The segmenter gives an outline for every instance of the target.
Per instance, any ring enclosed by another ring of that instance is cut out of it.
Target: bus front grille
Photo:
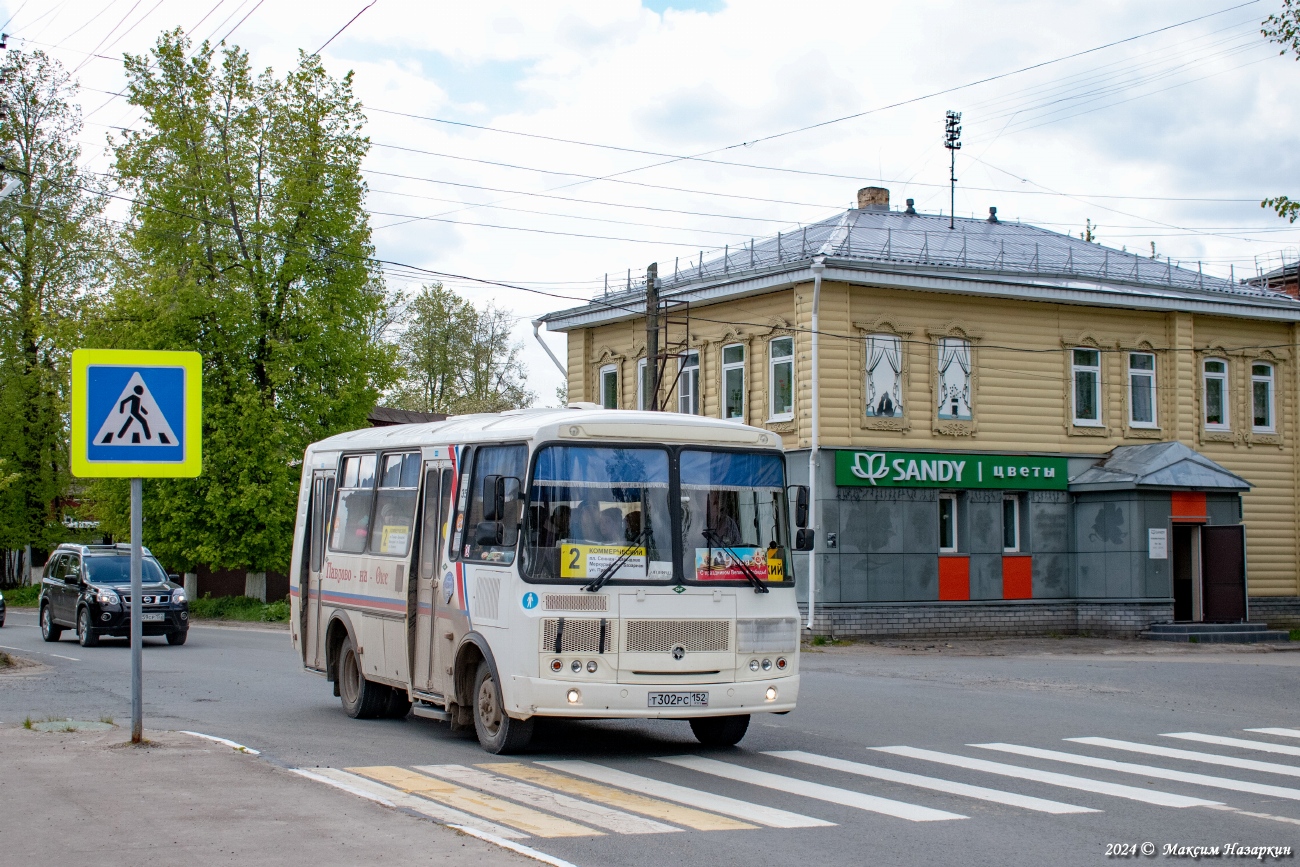
[[[726,620],[628,620],[624,650],[628,652],[641,653],[667,653],[680,646],[687,652],[727,652],[730,648],[730,622]]]
[[[608,596],[586,593],[579,594],[546,594],[544,598],[544,610],[602,612],[608,610]]]
[[[610,651],[616,621],[605,619],[579,618],[544,619],[541,634],[541,652],[546,653],[605,653]]]

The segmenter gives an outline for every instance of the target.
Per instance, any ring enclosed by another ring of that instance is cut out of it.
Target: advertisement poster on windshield
[[[747,580],[747,576],[740,563],[744,564],[759,580],[782,580],[781,570],[769,578],[769,562],[767,549],[754,547],[734,547],[726,550],[717,548],[697,548],[695,552],[696,580]],[[777,565],[779,570],[779,560],[772,560]]]
[[[633,578],[646,576],[646,553],[644,547],[630,548],[626,546],[612,545],[573,544],[561,544],[561,578],[592,579],[602,574],[605,569],[626,555],[626,557],[611,578]]]

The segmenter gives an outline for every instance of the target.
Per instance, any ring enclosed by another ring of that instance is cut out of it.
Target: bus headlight
[[[765,693],[765,701],[771,702],[776,700],[778,693],[777,689],[773,686],[769,686]]]
[[[598,668],[598,664],[594,659],[588,662],[586,667],[588,672],[594,674]]]
[[[759,663],[757,659],[751,659],[748,665],[750,671],[755,672],[759,671]]]
[[[579,690],[575,688],[576,689],[570,689],[567,693],[567,701],[571,704],[576,704],[580,702],[581,694]]]
[[[765,671],[771,670],[772,666],[772,661],[769,659],[763,659],[761,665],[762,669]]]

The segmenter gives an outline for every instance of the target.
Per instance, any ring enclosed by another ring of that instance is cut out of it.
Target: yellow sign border
[[[188,351],[77,349],[72,353],[71,374],[71,473],[80,478],[179,478],[200,476],[202,461],[202,361],[200,353]],[[87,456],[88,408],[88,367],[97,365],[130,366],[139,368],[180,367],[185,370],[185,417],[182,423],[185,446],[184,460],[176,463],[89,461]]]

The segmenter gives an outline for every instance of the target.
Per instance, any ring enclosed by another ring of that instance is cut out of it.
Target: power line
[[[378,0],[370,0],[372,1],[361,9],[356,14],[317,49],[311,54],[317,56],[338,36],[342,33],[366,11],[375,4]]]

